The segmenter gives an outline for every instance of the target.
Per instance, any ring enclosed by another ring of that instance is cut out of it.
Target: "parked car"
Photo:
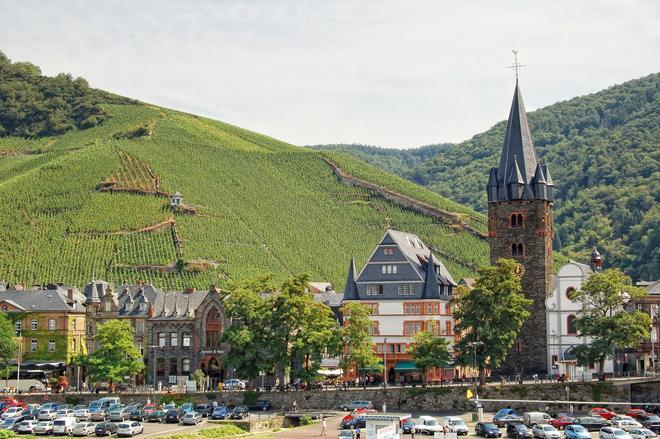
[[[80,422],[75,425],[72,432],[73,436],[88,436],[95,433],[95,424],[85,421],[84,422]]]
[[[272,405],[271,401],[259,399],[248,405],[249,410],[260,411],[266,411],[271,410],[272,406]]]
[[[117,428],[115,423],[108,422],[104,422],[97,424],[95,428],[95,435],[98,436],[111,436],[116,433]]]
[[[618,419],[613,421],[612,422],[612,426],[618,428],[628,431],[639,428],[643,427],[641,423],[633,419]]]
[[[47,402],[49,403],[44,403],[41,407],[41,409],[46,410],[56,410],[58,406],[59,403],[53,402]]]
[[[156,406],[153,404],[147,404],[143,407],[142,408],[143,412],[147,415],[156,410]]]
[[[162,409],[162,410],[166,412],[170,410],[178,410],[177,406],[175,403],[171,402],[166,404],[165,404]]]
[[[154,410],[147,416],[146,421],[149,422],[164,422],[164,418],[166,414],[167,413],[160,410]]]
[[[629,432],[632,438],[635,439],[652,439],[656,437],[658,435],[652,431],[648,429],[644,428],[639,428],[637,429],[633,429],[633,430]]]
[[[643,409],[637,408],[632,408],[627,411],[626,415],[627,415],[635,419],[636,419],[640,416],[644,415],[648,415],[652,414]]]
[[[213,411],[210,416],[210,419],[215,420],[219,420],[224,419],[227,417],[228,411],[226,406],[222,405],[217,407],[213,410]]]
[[[537,424],[532,427],[532,433],[535,438],[544,439],[559,439],[561,436],[561,434],[556,428],[549,424]]]
[[[33,428],[33,433],[36,435],[49,435],[53,433],[53,421],[49,420],[45,420],[47,421],[39,421]]]
[[[64,417],[53,420],[53,435],[67,435],[71,434],[76,423],[76,419],[73,417]]]
[[[80,409],[74,410],[74,416],[77,420],[82,421],[89,421],[91,417],[91,411],[87,408],[84,408]]]
[[[198,413],[203,417],[207,417],[212,413],[213,409],[213,407],[209,404],[198,404],[194,406],[194,411]]]
[[[125,406],[119,406],[109,410],[109,420],[112,422],[122,422],[126,420],[130,417],[130,412]]]
[[[550,420],[549,424],[556,428],[560,430],[564,430],[567,426],[577,423],[577,419],[573,417],[569,416],[560,416],[560,417]]]
[[[625,431],[619,428],[613,427],[602,427],[599,433],[599,439],[632,439],[632,437]]]
[[[539,412],[525,412],[523,415],[523,421],[526,426],[531,427],[537,424],[548,424],[553,419],[547,413]]]
[[[449,416],[445,418],[445,422],[448,424],[452,431],[459,435],[467,435],[469,432],[468,428],[465,422],[462,418],[455,416]]]
[[[475,435],[480,436],[487,437],[485,438],[492,437],[501,437],[501,432],[499,428],[494,423],[490,422],[478,422],[475,426]]]
[[[643,426],[643,427],[651,430],[657,434],[660,432],[660,416],[653,414],[649,415],[641,415],[637,417],[638,422],[640,422]]]
[[[362,415],[356,415],[351,419],[347,422],[346,422],[344,427],[339,426],[341,427],[339,428],[352,429],[358,429],[356,428],[365,429],[366,427],[366,418]]]
[[[184,415],[181,422],[185,425],[195,425],[201,422],[202,422],[203,418],[201,414],[193,411],[194,412],[189,412]]]
[[[181,419],[180,420],[180,415],[179,411],[175,410],[168,410],[165,415],[164,418],[164,422],[167,423],[179,423]]]
[[[129,420],[142,422],[146,419],[146,415],[142,409],[140,408],[135,408],[129,412]]]
[[[373,405],[371,401],[361,400],[355,400],[353,401],[348,401],[341,404],[338,406],[344,411],[351,411],[357,409],[373,409]]]
[[[415,424],[412,420],[413,419],[407,419],[401,423],[401,429],[402,433],[407,434],[411,434],[414,428]],[[348,431],[352,434],[354,433],[353,430],[341,430],[344,431]],[[353,438],[355,436],[346,436],[349,438]]]
[[[340,439],[355,439],[355,431],[350,429],[343,429],[338,432],[337,438]]]
[[[611,420],[613,417],[617,415],[618,414],[605,408],[594,408],[588,413],[590,417],[591,416],[600,416],[607,420]]]
[[[440,432],[444,429],[442,427],[434,417],[430,416],[420,416],[415,424],[414,429],[416,433],[420,433],[432,435],[436,432]]]
[[[65,408],[63,409],[59,407],[55,415],[55,418],[59,418],[68,417],[74,418],[75,416],[74,411],[70,408]]]
[[[16,418],[21,416],[24,410],[22,407],[16,406],[12,406],[14,407],[9,407],[5,410],[4,411],[0,417],[3,419],[12,418]]]
[[[578,424],[582,426],[589,431],[599,431],[600,429],[609,425],[608,421],[601,417],[582,417],[578,419]]]
[[[507,427],[506,434],[508,438],[517,439],[531,439],[533,436],[531,431],[528,427],[523,424],[519,423],[509,424]]]
[[[224,382],[222,386],[223,390],[243,390],[247,387],[245,382],[238,379],[229,379]]]
[[[144,429],[143,425],[136,421],[132,421],[128,422],[123,422],[117,425],[116,431],[117,437],[130,436],[134,436],[137,434],[143,433]]]
[[[591,436],[588,430],[584,426],[577,424],[567,425],[564,430],[564,434],[566,439],[591,439]]]
[[[249,416],[249,410],[247,406],[243,405],[234,408],[231,412],[229,416],[229,419],[241,419],[245,418]]]
[[[42,408],[39,412],[37,419],[40,421],[49,421],[53,420],[56,416],[56,411],[51,409],[46,409]]]
[[[194,411],[194,407],[193,403],[188,402],[181,405],[179,412],[182,416],[190,412]]]
[[[493,419],[493,423],[499,427],[506,427],[510,424],[521,423],[523,422],[523,419],[519,416],[515,414],[508,414],[510,415],[506,415],[499,417],[494,417]]]
[[[16,431],[20,434],[34,434],[34,428],[38,422],[39,421],[33,420],[25,420],[20,422],[19,422],[17,426],[16,427]]]
[[[98,408],[96,409],[91,411],[90,418],[91,421],[100,422],[107,421],[109,416],[106,408]]]
[[[15,428],[19,422],[19,418],[13,417],[9,417],[11,418],[6,418],[0,422],[0,430],[7,430],[14,431]]]
[[[504,416],[511,415],[515,415],[517,414],[515,410],[516,409],[509,408],[506,408],[498,410],[493,417],[493,421],[494,420]]]

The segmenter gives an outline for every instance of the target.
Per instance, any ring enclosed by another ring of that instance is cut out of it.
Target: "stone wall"
[[[327,410],[340,409],[343,402],[356,399],[372,401],[375,407],[380,410],[385,402],[389,411],[466,412],[474,409],[474,402],[466,398],[467,387],[450,386],[426,388],[416,387],[338,391],[278,392],[259,393],[255,392],[234,392],[158,395],[157,400],[174,400],[179,403],[186,401],[203,402],[216,401],[238,405],[251,402],[259,398],[271,401],[274,410],[284,409],[289,411],[294,400],[300,410]],[[479,395],[481,399],[528,400],[547,400],[566,401],[566,386],[568,386],[571,401],[601,401],[630,402],[630,386],[607,383],[573,383],[568,385],[562,384],[488,386],[480,388]],[[546,408],[544,403],[484,402],[485,411],[492,411],[508,406],[515,407],[521,410],[537,410]],[[74,403],[85,403],[108,395],[72,395],[48,395],[47,400]],[[153,399],[152,394],[118,394],[124,403],[137,402],[145,402],[148,398]],[[30,403],[45,403],[44,395],[25,395],[24,400]],[[646,392],[659,392],[660,383],[650,384]],[[582,408],[576,403],[576,410]]]

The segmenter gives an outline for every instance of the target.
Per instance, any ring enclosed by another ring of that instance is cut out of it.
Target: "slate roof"
[[[356,271],[354,258],[351,258],[347,279],[344,291],[344,296],[346,300],[356,300],[360,297],[358,295],[357,286],[355,280]]]
[[[209,291],[196,291],[192,292],[167,292],[157,295],[154,305],[154,313],[153,320],[161,320],[184,319],[194,318],[196,310],[209,293]]]
[[[344,299],[344,294],[335,292],[321,292],[313,294],[313,300],[316,302],[323,303],[332,308],[335,307],[340,307],[342,303],[343,297]]]
[[[80,302],[74,302],[73,306],[67,305],[67,300],[66,291],[56,290],[46,290],[40,289],[38,290],[12,290],[0,291],[0,302],[5,301],[28,312],[65,311],[65,312],[78,311],[85,311],[84,305]]]

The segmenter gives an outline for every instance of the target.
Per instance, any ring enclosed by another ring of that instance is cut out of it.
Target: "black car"
[[[271,409],[272,408],[272,404],[270,401],[266,400],[257,400],[247,406],[250,410],[259,411],[267,411]]]
[[[355,429],[359,428],[362,429],[366,429],[366,418],[363,416],[354,416],[352,419],[347,422],[345,427],[341,427],[343,428],[350,429]]]
[[[146,415],[143,410],[139,408],[135,408],[129,412],[129,418],[130,420],[142,422],[146,419]]]
[[[195,405],[194,411],[202,415],[202,417],[207,417],[212,413],[213,409],[213,407],[209,404],[199,404]]]
[[[509,424],[523,423],[523,418],[515,414],[511,414],[498,417],[493,417],[493,423],[499,427],[503,427],[506,428]]]
[[[168,410],[165,415],[164,420],[165,423],[180,423],[181,420],[179,411],[175,410]]]
[[[148,414],[146,418],[147,423],[148,422],[163,422],[166,414],[164,411],[160,410],[154,410],[154,411]]]
[[[478,422],[475,427],[475,434],[478,436],[482,436],[488,438],[490,437],[495,438],[501,437],[501,432],[499,428],[494,423],[490,422]]]
[[[638,416],[637,421],[639,422],[646,428],[653,431],[655,433],[660,433],[660,416],[653,414],[648,415],[642,415]]]
[[[115,434],[117,429],[116,424],[112,423],[100,423],[96,425],[95,430],[95,435],[98,436],[111,436]]]
[[[602,417],[598,416],[599,417],[582,417],[578,418],[576,424],[580,425],[589,431],[598,431],[602,428],[610,425],[610,423]]]
[[[508,438],[517,439],[528,439],[534,437],[531,431],[528,427],[523,424],[516,423],[514,424],[508,424],[506,434]]]
[[[241,419],[245,418],[249,416],[249,409],[247,406],[243,405],[242,406],[238,406],[233,409],[229,415],[229,419]]]

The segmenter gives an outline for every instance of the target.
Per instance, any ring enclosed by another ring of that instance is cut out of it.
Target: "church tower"
[[[492,265],[500,258],[510,258],[518,261],[525,269],[521,270],[523,291],[526,297],[532,299],[531,315],[524,324],[512,349],[499,371],[504,374],[522,373],[526,375],[547,372],[546,327],[545,299],[551,293],[553,221],[552,212],[554,197],[554,185],[547,164],[541,164],[537,158],[517,78],[499,165],[491,169],[487,186],[488,202],[490,255]]]

